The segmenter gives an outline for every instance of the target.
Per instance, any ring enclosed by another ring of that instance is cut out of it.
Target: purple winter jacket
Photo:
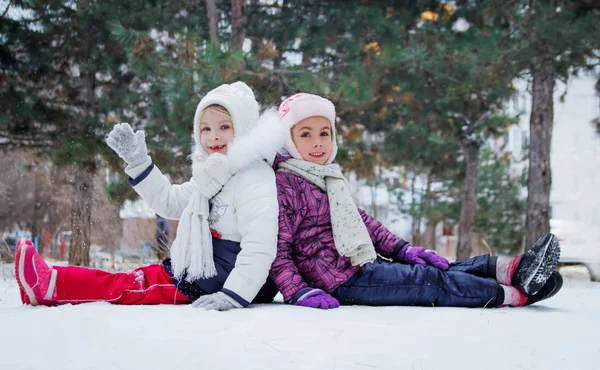
[[[276,179],[279,207],[279,229],[277,254],[270,271],[270,275],[286,301],[291,300],[298,291],[304,288],[319,288],[329,293],[345,282],[359,270],[361,266],[353,266],[348,258],[339,255],[334,244],[328,197],[319,187],[296,175],[286,172],[276,172]],[[358,210],[367,228],[377,253],[385,257],[392,258],[397,243],[402,239],[392,233],[379,222],[360,209]],[[276,171],[278,164],[292,157],[279,155],[272,166]]]

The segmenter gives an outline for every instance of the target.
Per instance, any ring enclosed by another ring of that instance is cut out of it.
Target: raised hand
[[[134,167],[143,163],[149,158],[145,141],[145,133],[141,129],[134,133],[134,131],[128,123],[118,123],[109,134],[106,140],[107,144],[130,166]]]

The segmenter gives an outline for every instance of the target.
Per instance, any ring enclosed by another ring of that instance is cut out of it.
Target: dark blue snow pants
[[[220,291],[223,287],[227,278],[235,266],[237,256],[241,250],[240,243],[222,239],[217,239],[213,238],[213,257],[217,271],[217,275],[213,277],[204,279],[198,279],[192,282],[186,281],[184,275],[181,280],[177,279],[173,273],[170,258],[165,259],[162,264],[165,269],[172,279],[178,290],[181,292],[192,302],[201,296],[214,293]],[[252,302],[253,303],[271,303],[278,291],[273,281],[269,277]]]
[[[386,261],[379,259],[373,263],[366,265],[346,282],[331,293],[342,305],[369,305],[373,306],[394,305],[480,307],[496,307],[501,304],[504,296],[502,289],[488,271],[489,267],[489,255],[475,257],[462,262],[451,263],[449,269],[445,271],[431,266],[412,265]]]

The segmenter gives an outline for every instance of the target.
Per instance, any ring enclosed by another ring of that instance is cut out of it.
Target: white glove
[[[241,308],[242,306],[236,301],[232,298],[226,294],[222,292],[218,292],[200,297],[195,301],[193,302],[192,306],[196,308],[202,308],[206,310],[213,310],[224,311],[235,308]]]
[[[199,161],[193,164],[193,174],[192,178],[199,186],[201,192],[206,198],[210,199],[220,192],[222,188],[234,173],[229,168],[227,156],[219,153],[214,153],[208,156],[204,162]]]
[[[131,167],[135,167],[142,164],[149,158],[145,141],[145,134],[143,130],[138,130],[135,134],[128,123],[121,123],[114,126],[114,127],[106,140],[107,144]]]
[[[230,167],[227,156],[220,153],[214,153],[209,155],[205,162],[206,166],[206,170],[209,176],[213,178],[223,185],[229,180],[234,173]]]

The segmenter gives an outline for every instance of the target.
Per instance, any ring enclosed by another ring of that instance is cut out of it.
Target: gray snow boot
[[[553,271],[548,279],[546,283],[538,293],[532,296],[529,296],[525,305],[530,305],[538,302],[552,297],[562,288],[563,284],[563,279],[561,275],[558,271]]]
[[[560,246],[555,235],[548,233],[538,239],[534,247],[523,254],[516,270],[512,278],[512,286],[516,287],[529,296],[533,296],[540,291],[556,268],[560,255]]]

